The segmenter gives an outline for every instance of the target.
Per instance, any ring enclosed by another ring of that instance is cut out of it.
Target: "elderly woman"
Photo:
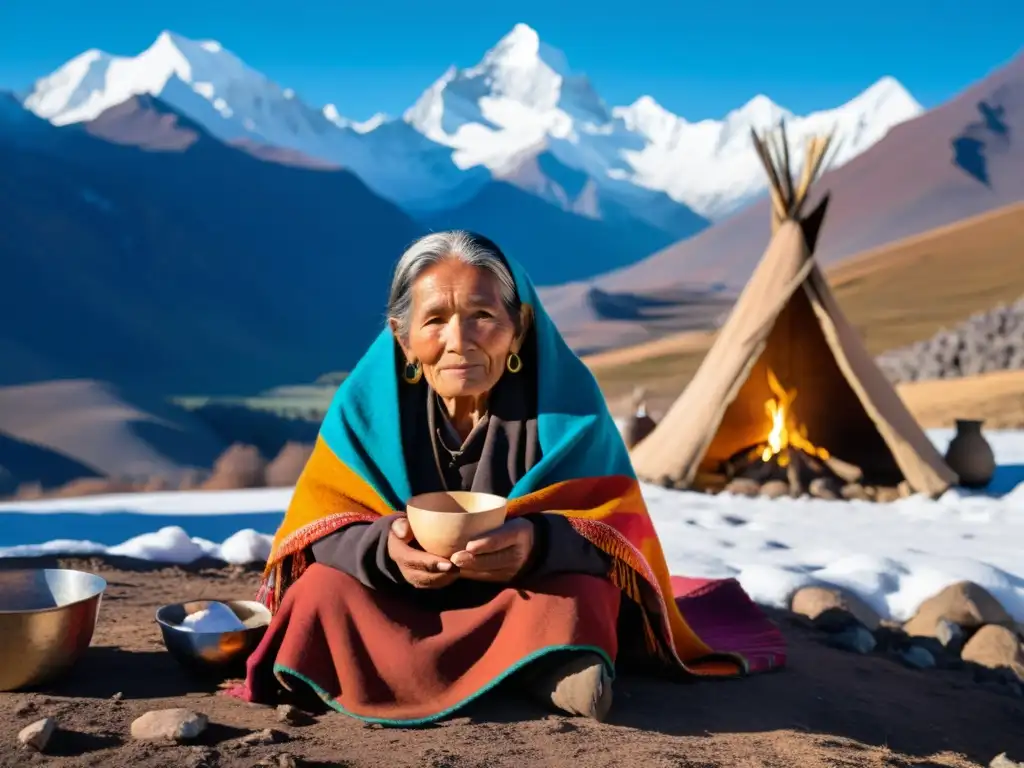
[[[710,627],[725,653],[715,653],[684,619],[672,595],[673,585],[625,449],[592,375],[561,339],[523,272],[488,239],[458,230],[424,236],[402,255],[395,270],[388,309],[389,325],[339,388],[273,545],[262,598],[275,613],[271,627],[251,659],[242,697],[271,704],[285,688],[295,694],[312,691],[333,708],[363,720],[396,725],[420,724],[442,718],[508,679],[510,686],[567,713],[602,720],[610,709],[615,660],[701,674],[733,675],[780,662],[778,636],[741,596],[735,602],[735,633],[721,616],[722,605],[699,607],[697,613],[716,614]],[[474,540],[446,560],[419,549],[402,510],[411,495],[444,490],[482,491],[509,498],[508,522]]]

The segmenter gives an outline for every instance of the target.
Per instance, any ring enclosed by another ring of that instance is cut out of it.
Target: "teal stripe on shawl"
[[[594,377],[582,361],[572,352],[541,304],[531,280],[514,260],[508,259],[521,301],[533,306],[538,362],[538,435],[543,458],[514,487],[509,498],[517,498],[564,480],[615,475],[635,476],[627,452]],[[388,329],[383,330],[338,389],[319,433],[338,458],[369,483],[393,509],[400,509],[412,494],[402,453],[398,390],[400,383],[397,345]]]

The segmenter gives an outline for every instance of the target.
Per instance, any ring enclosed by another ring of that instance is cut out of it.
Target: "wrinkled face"
[[[412,304],[407,339],[398,339],[408,361],[421,363],[425,379],[442,398],[477,397],[485,394],[497,383],[504,370],[508,354],[519,350],[515,323],[502,302],[499,283],[490,272],[467,264],[455,258],[448,258],[423,271],[412,287]]]

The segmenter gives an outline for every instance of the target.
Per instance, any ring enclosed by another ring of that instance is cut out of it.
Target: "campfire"
[[[772,497],[809,495],[826,499],[838,498],[891,500],[902,495],[900,489],[863,486],[863,472],[860,468],[831,455],[826,447],[817,445],[809,438],[807,426],[799,420],[794,404],[798,396],[798,389],[785,387],[771,368],[767,368],[767,384],[772,396],[763,403],[771,427],[764,439],[735,453],[723,462],[719,472],[703,478],[706,490],[723,490],[748,496],[759,495]]]

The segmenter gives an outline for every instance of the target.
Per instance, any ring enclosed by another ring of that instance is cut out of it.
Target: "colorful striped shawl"
[[[532,307],[537,350],[538,430],[542,458],[510,492],[509,516],[541,511],[565,515],[580,534],[613,557],[612,581],[641,606],[649,649],[667,661],[699,674],[734,675],[746,671],[746,661],[735,654],[716,654],[690,629],[672,598],[670,574],[625,447],[596,382],[586,365],[571,351],[540,304],[535,289],[520,267],[509,259],[521,300]],[[393,336],[385,329],[340,387],[327,413],[313,453],[298,482],[284,520],[274,539],[261,598],[275,611],[283,593],[306,567],[305,549],[320,538],[352,522],[368,522],[402,508],[411,494],[402,448],[398,389],[401,385]]]

